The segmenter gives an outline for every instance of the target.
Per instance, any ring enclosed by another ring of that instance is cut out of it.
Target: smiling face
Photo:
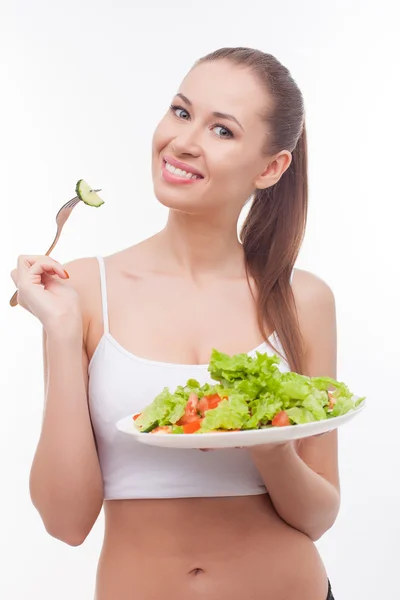
[[[164,206],[194,214],[204,214],[212,210],[232,210],[238,214],[246,201],[257,187],[267,187],[275,183],[290,161],[290,155],[284,154],[276,161],[264,154],[268,132],[263,116],[268,109],[269,100],[266,92],[250,70],[236,65],[227,60],[201,63],[191,70],[184,80],[168,111],[159,124],[153,136],[152,169],[155,195]]]

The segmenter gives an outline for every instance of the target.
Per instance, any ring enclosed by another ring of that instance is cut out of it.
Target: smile
[[[184,177],[189,179],[194,178],[199,180],[200,176],[190,172],[175,167],[164,160],[165,168],[167,170],[171,173],[175,175],[180,177]]]
[[[203,176],[197,172],[192,171],[183,169],[170,163],[165,157],[163,160],[162,174],[164,179],[171,183],[192,183],[199,180],[203,179]]]

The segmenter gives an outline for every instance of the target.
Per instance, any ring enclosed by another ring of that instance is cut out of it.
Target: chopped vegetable
[[[196,419],[187,424],[183,425],[183,433],[187,434],[194,433],[200,429],[201,428],[202,420],[200,419]]]
[[[76,193],[79,198],[86,204],[93,207],[100,207],[104,202],[87,182],[82,179],[77,182],[76,187]]]
[[[289,417],[286,411],[280,411],[280,412],[276,414],[272,420],[272,426],[280,427],[284,426],[288,426],[291,424],[290,421]]]
[[[292,372],[281,372],[278,367],[280,358],[257,352],[255,357],[245,354],[239,354],[230,356],[213,349],[208,369],[215,384],[200,385],[196,380],[190,379],[185,386],[178,386],[173,394],[167,387],[139,415],[135,416],[135,426],[141,432],[187,434],[199,434],[209,432],[248,430],[269,427],[293,426],[336,417],[356,408],[364,398],[356,399],[345,384],[328,377],[309,377]]]

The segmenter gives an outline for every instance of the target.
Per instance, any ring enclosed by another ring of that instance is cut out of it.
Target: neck
[[[195,278],[208,275],[229,276],[241,276],[245,273],[243,248],[237,237],[237,223],[235,219],[230,223],[219,221],[216,217],[183,214],[177,211],[170,211],[166,227],[159,233],[159,242],[163,245],[162,252],[163,262],[173,265],[181,272]]]

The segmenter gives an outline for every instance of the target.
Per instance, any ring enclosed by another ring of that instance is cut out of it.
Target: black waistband
[[[330,582],[328,580],[328,593],[327,600],[334,600],[334,596],[333,596]]]

